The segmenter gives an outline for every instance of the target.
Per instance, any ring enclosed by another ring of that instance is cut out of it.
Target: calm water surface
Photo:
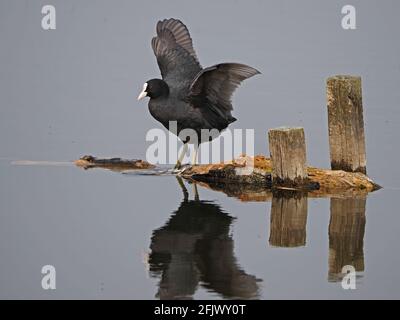
[[[398,298],[400,281],[397,272],[400,262],[398,251],[398,212],[396,208],[399,190],[385,189],[372,194],[368,198],[350,199],[275,198],[270,202],[241,202],[222,193],[198,187],[199,199],[195,199],[196,193],[192,185],[186,183],[186,195],[175,178],[171,176],[130,176],[97,169],[84,171],[73,166],[16,166],[3,159],[1,163],[1,292],[1,298],[196,298],[263,298]],[[347,264],[354,265],[357,270],[357,290],[344,292],[340,283],[340,269]],[[55,265],[57,272],[57,290],[48,292],[41,289],[41,267],[47,264]]]

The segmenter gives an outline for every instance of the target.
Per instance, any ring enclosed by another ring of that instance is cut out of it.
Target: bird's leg
[[[187,151],[188,147],[187,143],[184,143],[182,152],[181,153],[174,168],[176,170],[180,169],[182,165],[182,161]]]
[[[183,181],[181,177],[177,176],[176,177],[177,181],[181,188],[184,196],[184,201],[188,201],[189,194],[188,191],[185,186]]]
[[[200,200],[198,191],[197,184],[195,183],[193,183],[193,190],[192,190],[194,194],[194,199],[195,201],[199,201]]]
[[[192,163],[193,166],[197,164],[197,159],[199,146],[195,144],[194,143],[194,148],[193,152]]]

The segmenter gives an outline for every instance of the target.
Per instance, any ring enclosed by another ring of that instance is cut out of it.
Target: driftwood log
[[[225,193],[229,196],[235,197],[243,201],[271,201],[273,196],[272,191],[275,190],[299,190],[295,188],[283,187],[273,187],[271,179],[272,165],[272,161],[264,156],[260,155],[251,158],[244,156],[228,163],[215,164],[191,166],[184,170],[181,174],[184,178],[216,191],[221,191]],[[343,197],[343,198],[366,195],[370,192],[380,189],[381,187],[364,174],[359,172],[347,172],[340,170],[335,170],[321,169],[309,166],[307,169],[308,177],[310,184],[315,186],[314,190],[309,190],[308,197]],[[246,163],[250,163],[254,164],[253,172],[249,175],[241,175],[240,172],[246,167]]]
[[[299,191],[297,188],[273,186],[271,181],[272,165],[272,161],[264,156],[258,155],[253,158],[242,156],[232,161],[224,163],[204,165],[189,166],[179,174],[184,179],[215,191],[221,191],[229,196],[237,198],[243,201],[271,201],[273,197],[273,191]],[[362,173],[358,172],[347,172],[339,170],[335,170],[321,169],[313,167],[307,167],[307,172],[310,185],[314,185],[313,190],[307,190],[308,197],[340,197],[345,198],[365,195],[380,188],[380,186],[373,182],[369,177]],[[85,169],[96,168],[101,168],[121,172],[133,170],[143,170],[155,168],[155,166],[143,160],[126,160],[118,158],[106,159],[101,159],[91,156],[85,156],[74,162],[77,166]],[[248,172],[248,162],[254,166],[250,174],[243,174]]]
[[[121,172],[129,170],[150,169],[155,167],[155,166],[145,161],[137,159],[131,160],[126,160],[119,158],[103,159],[99,159],[93,156],[87,155],[75,161],[75,163],[77,166],[87,170],[87,169],[98,168],[108,169],[114,171]]]

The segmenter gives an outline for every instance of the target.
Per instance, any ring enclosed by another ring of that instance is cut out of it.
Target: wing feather
[[[199,72],[194,79],[190,87],[190,96],[192,100],[195,100],[201,98],[205,105],[209,105],[223,113],[226,113],[230,115],[230,111],[233,109],[231,101],[232,95],[236,88],[240,85],[242,81],[260,73],[258,70],[243,64],[233,63],[222,63],[204,69]]]
[[[157,36],[152,39],[152,47],[158,63],[163,79],[175,83],[190,83],[195,76],[201,69],[201,68],[192,44],[192,40],[186,27],[180,20],[172,19],[166,19],[157,23],[156,32],[157,30]]]
[[[192,39],[189,32],[187,28],[180,20],[174,19],[166,19],[157,23],[157,35],[161,34],[166,29],[170,31],[174,37],[177,45],[181,46],[184,49],[198,62],[197,56],[193,47]]]

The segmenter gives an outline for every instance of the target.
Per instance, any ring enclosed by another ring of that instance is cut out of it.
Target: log
[[[276,247],[294,247],[305,246],[306,242],[306,235],[307,213],[308,204],[307,193],[299,192],[295,192],[274,192],[273,195],[271,207],[270,230],[269,245]]]
[[[272,164],[272,160],[262,155],[258,155],[249,160],[250,157],[243,155],[237,159],[224,163],[190,166],[180,174],[183,178],[215,191],[220,191],[231,197],[235,197],[244,202],[252,201],[263,202],[272,200],[272,184],[271,180]],[[345,198],[359,196],[364,196],[371,192],[382,188],[363,173],[354,173],[337,170],[322,169],[309,166],[307,170],[310,185],[320,186],[314,190],[306,189],[308,192],[308,197],[340,197]],[[236,169],[246,166],[247,161],[254,164],[254,170],[252,174],[248,176],[237,174]],[[275,187],[274,189],[285,190],[289,189],[300,190],[296,188],[284,187]]]
[[[366,221],[365,211],[366,207],[366,197],[356,198],[340,199],[332,198],[330,206],[329,241],[329,265],[328,280],[332,282],[340,281],[343,277],[342,268],[347,265],[353,266],[356,271],[360,272],[364,271],[364,258],[363,243]]]
[[[262,155],[252,157],[242,155],[241,157],[224,163],[191,166],[187,166],[179,175],[183,178],[207,188],[217,191],[223,192],[229,196],[237,198],[243,201],[272,201],[272,190],[304,190],[304,188],[278,186],[272,187],[272,160]],[[306,188],[309,197],[341,197],[345,198],[366,195],[370,192],[380,189],[381,187],[375,183],[367,176],[358,172],[354,173],[336,170],[321,169],[309,166],[307,169],[309,184],[315,186],[314,189]],[[124,173],[134,170],[139,170],[143,171],[147,174],[159,174],[159,169],[147,162],[142,160],[127,160],[118,158],[106,159],[102,159],[91,156],[86,156],[74,162],[77,166],[85,169],[96,168],[101,168]],[[254,169],[252,173],[248,175],[242,175],[243,169],[247,167],[247,163],[254,165]],[[162,172],[169,173],[163,169]],[[156,168],[148,171],[145,170]]]
[[[303,128],[295,128],[281,127],[283,128],[272,129],[268,132],[270,153],[272,162],[272,182],[273,186],[277,186],[298,187],[308,185],[309,182],[307,173],[306,156],[306,148],[304,132]]]
[[[86,155],[75,161],[76,166],[80,167],[86,170],[94,168],[101,168],[108,169],[114,171],[121,172],[131,170],[147,169],[151,169],[155,167],[155,166],[145,161],[139,159],[129,160],[118,158],[104,159],[100,159],[90,155]]]
[[[335,76],[327,79],[327,98],[328,120],[331,169],[335,170],[342,170],[350,172],[361,172],[366,174],[366,154],[364,126],[361,81],[361,77],[351,76]]]

